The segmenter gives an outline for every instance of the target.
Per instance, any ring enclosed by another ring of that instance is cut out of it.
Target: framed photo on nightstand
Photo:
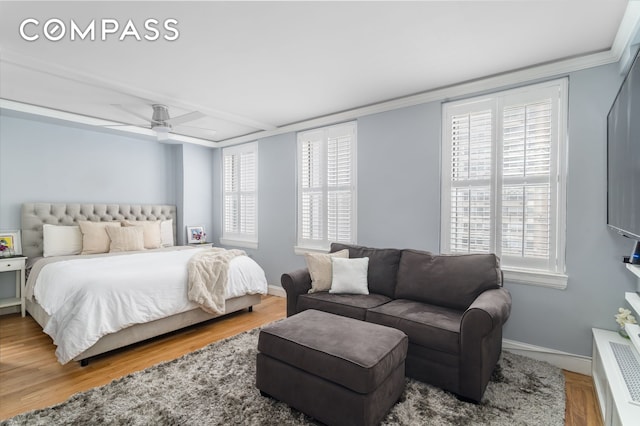
[[[14,231],[0,231],[0,257],[14,256],[22,254],[21,240],[20,235],[20,230]]]
[[[187,226],[187,244],[201,244],[206,243],[206,234],[203,226]]]

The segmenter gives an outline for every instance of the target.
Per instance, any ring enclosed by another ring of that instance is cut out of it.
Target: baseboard
[[[544,361],[559,368],[581,374],[591,376],[591,366],[592,362],[591,357],[583,356],[564,352],[507,339],[503,339],[503,349],[507,351],[532,358],[537,360]]]
[[[0,315],[4,315],[16,313],[20,313],[22,311],[21,310],[20,306],[10,306],[8,307],[0,308]]]
[[[273,295],[278,297],[282,297],[286,298],[286,292],[283,288],[283,287],[275,285],[268,285],[268,293],[269,295]]]

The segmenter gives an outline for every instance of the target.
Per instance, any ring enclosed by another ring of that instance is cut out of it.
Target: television
[[[608,114],[607,121],[607,223],[609,227],[624,236],[637,241],[628,262],[640,264],[640,58],[640,50],[636,55]]]

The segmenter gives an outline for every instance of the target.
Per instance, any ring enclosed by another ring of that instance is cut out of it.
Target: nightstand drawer
[[[13,271],[23,269],[25,265],[25,258],[11,259],[4,259],[0,258],[0,272],[7,271]]]

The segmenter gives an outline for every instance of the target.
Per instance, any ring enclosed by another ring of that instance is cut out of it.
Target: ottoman
[[[377,425],[402,394],[405,385],[404,366],[408,345],[408,337],[400,330],[314,310],[307,310],[262,329],[259,335],[256,371],[256,386],[261,392],[286,403],[296,409],[328,425]]]

